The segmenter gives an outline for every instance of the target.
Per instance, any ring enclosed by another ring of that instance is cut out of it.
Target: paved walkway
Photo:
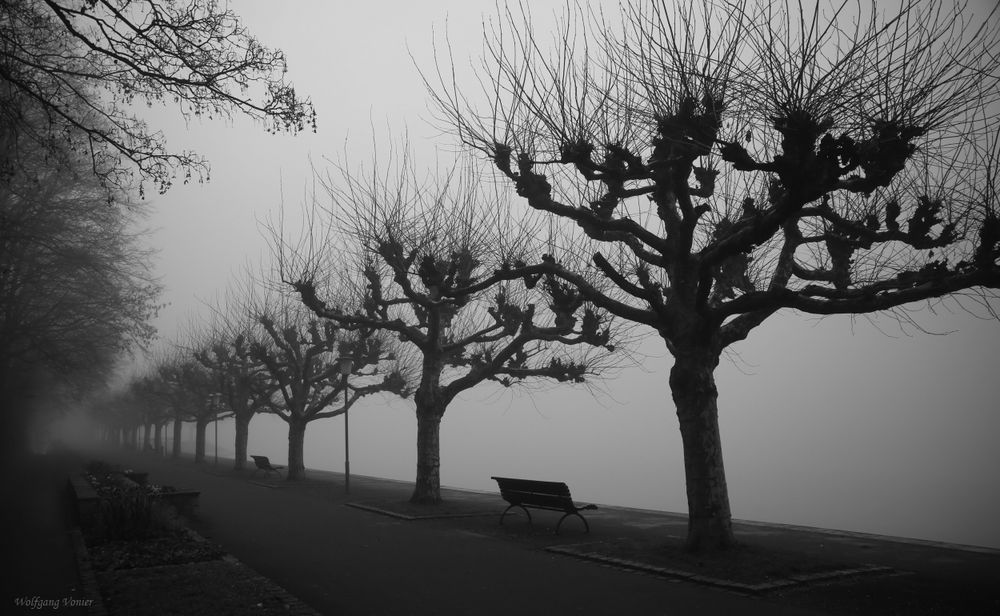
[[[27,469],[25,476],[45,475],[46,482],[23,481],[18,488],[37,494],[29,499],[38,516],[6,515],[4,521],[5,564],[33,561],[5,589],[5,596],[72,597],[74,587],[70,544],[54,535],[42,544],[33,541],[66,521],[57,514],[59,504],[49,493],[67,467],[94,458],[149,472],[150,482],[202,491],[193,528],[321,613],[355,615],[621,614],[1000,614],[1000,553],[992,550],[966,550],[953,546],[897,541],[889,538],[756,523],[738,523],[737,536],[761,545],[887,568],[893,572],[798,585],[758,595],[601,564],[552,552],[560,549],[579,552],[580,544],[684,534],[684,516],[606,506],[586,514],[593,531],[587,536],[568,519],[559,537],[550,533],[559,515],[540,511],[532,528],[520,517],[499,528],[497,520],[505,505],[496,494],[448,490],[444,512],[465,516],[417,520],[407,519],[404,503],[412,486],[402,482],[351,476],[351,495],[345,495],[342,474],[310,471],[308,480],[294,483],[228,470],[231,461],[198,465],[120,450],[50,458]],[[396,512],[396,516],[380,514],[373,509]]]
[[[0,539],[3,573],[0,577],[1,601],[0,613],[45,613],[51,610],[51,600],[59,602],[60,613],[75,613],[66,609],[69,604],[87,600],[78,576],[70,532],[70,504],[66,490],[67,472],[76,459],[66,456],[37,456],[27,459],[4,461],[5,492],[0,510]],[[49,602],[41,611],[35,609],[43,599]],[[17,608],[15,601],[24,602],[24,608]]]

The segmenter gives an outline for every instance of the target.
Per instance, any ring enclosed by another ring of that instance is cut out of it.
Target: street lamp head
[[[337,368],[342,377],[347,377],[352,371],[354,362],[352,357],[348,356],[340,356],[337,360]]]

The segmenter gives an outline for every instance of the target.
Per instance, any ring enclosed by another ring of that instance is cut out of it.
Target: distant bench
[[[583,521],[586,530],[589,534],[589,525],[586,519],[581,515],[580,511],[597,509],[596,505],[590,504],[578,507],[573,501],[568,487],[565,483],[498,477],[492,477],[498,484],[503,499],[510,504],[500,517],[501,525],[506,514],[511,508],[520,507],[527,515],[529,524],[532,520],[529,508],[543,509],[564,512],[556,526],[556,535],[564,519],[571,515],[575,515]]]
[[[280,476],[280,469],[284,468],[283,466],[271,464],[267,456],[251,455],[256,467],[254,474],[262,470],[267,473],[274,472]]]

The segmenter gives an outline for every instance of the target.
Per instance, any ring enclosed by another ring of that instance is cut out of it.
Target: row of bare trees
[[[309,421],[342,415],[362,396],[389,390],[405,396],[405,383],[379,337],[364,333],[347,332],[309,317],[302,307],[287,303],[255,303],[242,296],[221,307],[213,323],[195,327],[153,362],[145,374],[135,376],[127,387],[95,405],[96,416],[110,429],[110,434],[142,432],[141,446],[137,438],[132,443],[145,449],[161,451],[164,446],[162,427],[173,425],[172,457],[181,456],[181,430],[184,422],[195,424],[195,462],[204,461],[206,428],[214,421],[231,417],[235,424],[235,469],[245,468],[250,421],[257,413],[266,412],[275,414],[288,424],[288,480],[304,476],[304,433]]]
[[[56,415],[90,391],[102,388],[123,356],[150,343],[155,333],[149,322],[157,311],[158,284],[151,274],[151,255],[141,247],[140,211],[133,204],[149,184],[162,193],[176,180],[208,179],[209,164],[195,153],[168,151],[161,133],[135,114],[143,106],[174,105],[186,116],[247,117],[264,123],[268,130],[294,132],[315,127],[313,107],[287,82],[284,53],[268,48],[247,32],[234,12],[216,2],[161,0],[6,0],[0,3],[0,430],[2,455],[25,448],[31,423],[42,414]]]
[[[507,201],[467,168],[457,166],[444,176],[422,176],[406,154],[375,173],[343,167],[322,178],[323,196],[315,196],[303,233],[289,240],[281,224],[271,226],[271,241],[278,259],[274,271],[288,285],[260,280],[245,284],[215,311],[214,322],[178,344],[179,354],[161,363],[140,389],[160,399],[161,404],[137,404],[128,421],[146,417],[149,408],[162,408],[158,421],[195,422],[197,459],[204,458],[204,427],[221,413],[236,418],[236,467],[244,465],[249,420],[258,412],[274,413],[288,424],[288,479],[300,478],[304,470],[303,438],[308,422],[342,415],[363,396],[383,392],[414,398],[417,421],[417,466],[413,502],[440,502],[440,423],[450,403],[460,394],[489,381],[505,386],[544,379],[578,384],[608,364],[617,336],[606,316],[558,278],[538,272],[525,262],[540,247],[537,228],[526,221],[515,222]],[[512,277],[511,272],[521,272],[528,280]]]
[[[289,324],[268,313],[254,315],[275,370],[257,354],[272,386],[269,403],[282,399],[287,417],[310,406],[281,387],[280,371],[307,375],[284,358],[341,336],[389,345],[397,367],[380,374],[414,396],[418,420],[417,502],[439,500],[439,424],[456,394],[490,379],[505,385],[535,377],[577,382],[598,367],[613,347],[610,317],[652,328],[674,359],[668,383],[682,436],[688,495],[690,549],[718,549],[734,544],[721,441],[715,372],[722,354],[782,310],[822,315],[887,312],[905,319],[908,305],[945,297],[994,315],[1000,279],[1000,215],[997,204],[1000,121],[1000,30],[996,9],[979,16],[961,2],[903,0],[887,11],[884,4],[690,0],[623,3],[615,13],[569,3],[554,28],[538,29],[526,5],[503,9],[487,25],[481,63],[466,75],[451,45],[423,75],[443,128],[480,158],[533,211],[545,216],[540,226],[514,224],[523,214],[497,204],[489,182],[467,181],[461,171],[424,181],[405,157],[388,171],[340,167],[341,177],[329,181],[304,242],[273,230],[278,276],[308,310],[306,322]],[[141,9],[158,3],[135,2],[138,28],[108,16],[114,3],[89,1],[73,9],[54,1],[18,0],[2,4],[12,18],[44,28],[60,22],[78,39],[76,23],[107,33],[84,56],[71,55],[73,69],[46,75],[42,63],[20,52],[29,31],[1,40],[12,61],[0,62],[0,76],[9,87],[28,93],[61,92],[80,75],[114,81],[121,43],[143,47],[177,35],[180,55],[210,42],[165,31]],[[125,62],[142,78],[122,85],[150,98],[206,91],[227,110],[227,66],[179,62],[173,47],[154,68]],[[234,42],[260,63],[243,69],[263,78],[276,108],[235,106],[247,113],[271,114],[295,130],[309,116],[292,91],[266,77],[281,57],[256,56],[260,46],[237,30]],[[123,148],[115,131],[83,134],[124,155],[162,187],[171,161],[155,148]],[[245,344],[252,360],[256,342],[227,338],[221,355],[206,345],[193,361],[204,370]],[[32,42],[42,59],[64,52],[58,41],[44,37]],[[50,106],[48,116],[79,128],[77,117]],[[166,23],[225,24],[223,20],[182,20],[165,10]],[[307,373],[318,378],[328,364],[319,363]],[[192,99],[194,112],[212,111]],[[189,404],[177,398],[172,413]]]

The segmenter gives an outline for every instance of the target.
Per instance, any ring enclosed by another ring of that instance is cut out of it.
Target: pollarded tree
[[[151,426],[152,432],[151,438],[144,438],[144,442],[152,441],[150,449],[162,455],[164,449],[163,428],[170,418],[170,409],[167,401],[158,390],[157,377],[153,374],[146,375],[134,377],[128,384],[129,393],[141,408],[147,426]],[[148,427],[146,433],[150,433]]]
[[[391,173],[366,175],[341,168],[341,181],[324,180],[332,204],[326,212],[345,245],[326,244],[327,255],[292,251],[283,269],[284,279],[296,288],[306,306],[319,316],[348,329],[371,328],[392,333],[410,348],[419,382],[414,393],[417,423],[417,471],[412,503],[440,503],[440,424],[448,406],[458,395],[490,380],[506,386],[537,379],[581,383],[601,365],[613,348],[606,319],[572,288],[551,275],[543,279],[521,260],[536,252],[532,240],[535,230],[526,225],[513,224],[500,196],[484,190],[477,176],[456,170],[440,178],[422,181],[407,155]],[[354,291],[346,303],[336,303],[317,280],[326,274],[347,276]],[[508,282],[503,278],[528,274],[530,291],[520,282]],[[504,269],[504,276],[494,275],[496,269]]]
[[[192,396],[191,417],[195,426],[195,463],[201,463],[205,461],[207,426],[213,422],[232,417],[233,413],[223,399],[223,392],[226,385],[226,375],[219,366],[210,361],[206,361],[211,347],[196,346],[186,351],[186,355],[199,370],[193,370],[188,385]]]
[[[538,36],[526,11],[503,13],[487,36],[482,65],[486,113],[461,86],[453,60],[438,64],[436,76],[424,75],[443,120],[466,145],[483,153],[531,207],[574,224],[593,240],[592,264],[626,294],[627,302],[606,296],[567,268],[550,263],[550,271],[577,285],[584,297],[612,313],[655,329],[675,360],[668,379],[683,441],[689,516],[688,547],[711,550],[734,543],[719,429],[715,371],[722,352],[783,308],[817,315],[892,312],[907,304],[944,296],[972,298],[989,308],[1000,284],[1000,222],[997,199],[1000,24],[997,11],[979,16],[951,3],[905,0],[888,13],[866,3],[805,6],[790,2],[687,2],[626,3],[618,16],[584,14],[570,4],[554,38]]]
[[[181,455],[181,440],[183,423],[187,421],[202,421],[207,425],[205,418],[209,413],[207,399],[213,392],[208,372],[188,354],[178,349],[171,355],[160,360],[157,366],[158,384],[159,393],[169,402],[173,424],[173,440],[171,457],[179,459]],[[199,439],[201,456],[204,457],[204,426]]]
[[[346,332],[329,322],[323,323],[307,314],[301,306],[284,298],[260,311],[258,318],[265,334],[251,345],[251,357],[265,367],[276,389],[268,409],[288,424],[288,457],[287,480],[296,480],[304,476],[304,438],[307,425],[312,421],[343,415],[360,397],[384,391],[406,396],[408,390],[406,380],[400,371],[391,367],[380,373],[380,369],[394,361],[384,342],[374,331]],[[353,384],[341,373],[341,360],[349,359]],[[357,386],[358,378],[363,384]]]
[[[271,376],[266,366],[252,355],[252,347],[267,336],[260,323],[256,309],[255,294],[258,283],[249,277],[240,285],[231,287],[223,301],[213,307],[213,320],[202,330],[195,358],[213,374],[221,402],[234,418],[235,429],[234,456],[234,470],[242,470],[246,465],[250,422],[255,415],[270,408],[273,396],[277,391],[277,383]]]
[[[89,155],[93,171],[107,187],[132,187],[134,172],[162,192],[169,187],[178,169],[186,180],[192,175],[207,177],[206,162],[190,152],[169,152],[161,135],[135,116],[135,109],[142,105],[177,104],[185,116],[229,117],[239,114],[263,122],[269,131],[299,131],[307,126],[316,127],[311,102],[300,98],[287,80],[284,53],[265,47],[244,28],[235,12],[215,0],[8,0],[0,3],[0,117],[22,136],[22,147],[43,151],[69,149]],[[25,107],[40,108],[45,125],[19,123]]]

